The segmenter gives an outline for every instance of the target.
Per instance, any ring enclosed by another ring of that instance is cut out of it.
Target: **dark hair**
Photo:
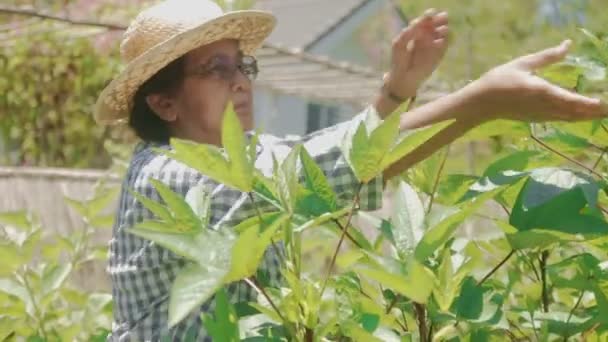
[[[129,119],[129,126],[134,130],[138,137],[147,142],[152,142],[165,143],[169,141],[170,137],[169,127],[167,122],[159,117],[148,105],[146,101],[146,97],[151,94],[160,93],[166,93],[170,94],[178,89],[184,77],[184,58],[183,56],[170,63],[159,71],[140,86],[134,96],[133,103],[133,107]]]

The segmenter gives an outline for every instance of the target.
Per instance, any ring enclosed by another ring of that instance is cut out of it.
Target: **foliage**
[[[429,168],[426,164],[439,165],[448,153],[441,153],[404,174],[403,179],[393,180],[393,211],[388,219],[357,213],[358,193],[348,207],[339,207],[327,179],[302,146],[295,147],[282,164],[275,163],[275,178],[260,180],[244,143],[227,148],[228,159],[242,161],[241,173],[225,172],[221,163],[201,165],[199,161],[212,147],[202,145],[182,146],[173,156],[215,179],[266,198],[275,210],[244,221],[237,227],[225,227],[222,233],[205,229],[208,201],[173,198],[165,206],[143,202],[162,219],[147,228],[145,222],[131,232],[153,240],[192,261],[178,275],[171,296],[170,325],[176,323],[219,290],[215,315],[202,318],[210,334],[218,340],[228,340],[268,338],[275,340],[437,340],[560,340],[572,338],[599,341],[608,339],[608,252],[608,236],[605,151],[608,141],[608,130],[602,120],[597,122],[527,127],[531,139],[523,139],[517,149],[491,163],[481,175],[442,175],[442,167]],[[398,160],[422,142],[414,133],[397,142],[397,120],[391,116],[374,128],[362,122],[357,131],[345,138],[343,149],[353,170],[362,185],[382,173],[383,157],[395,153]],[[607,67],[608,42],[584,32],[595,49],[544,72],[555,83],[576,81],[574,88],[584,91],[583,85],[595,84],[594,91],[605,89],[605,78],[588,71]],[[302,232],[328,229],[337,240],[327,273],[302,272]],[[286,251],[280,267],[285,281],[276,287],[258,282],[255,273],[263,250],[279,241]],[[244,303],[229,303],[221,290],[226,284],[242,279],[259,291],[258,303],[248,303],[254,308],[255,326],[250,325],[252,314],[236,310]],[[458,229],[463,222],[477,219],[494,230],[492,237],[466,236]],[[376,237],[370,241],[352,219],[355,213],[376,228]],[[227,111],[223,134],[240,129],[232,111]],[[189,218],[189,229],[175,229],[174,218]],[[298,157],[302,166],[302,184],[293,175]],[[430,127],[416,134],[433,135],[438,127]],[[344,238],[351,242],[347,249],[340,248]],[[562,166],[565,160],[574,164],[575,168]],[[585,165],[590,160],[597,160],[593,167]],[[217,245],[214,254],[207,251]],[[314,194],[314,201],[305,201]]]
[[[47,227],[42,227],[36,218],[24,211],[0,213],[1,235],[0,252],[3,262],[0,270],[0,341],[14,341],[26,336],[31,340],[58,341],[89,340],[104,340],[111,325],[112,294],[101,292],[89,292],[75,286],[70,279],[72,275],[90,262],[106,260],[107,250],[106,244],[94,245],[92,239],[96,230],[110,228],[113,221],[113,213],[105,214],[103,210],[117,199],[117,187],[111,188],[100,185],[92,199],[82,202],[65,199],[83,218],[84,226],[82,230],[75,234],[51,237],[44,233]]]

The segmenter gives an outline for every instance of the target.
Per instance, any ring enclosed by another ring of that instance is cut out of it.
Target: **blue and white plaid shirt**
[[[183,341],[187,336],[199,341],[211,341],[202,328],[200,315],[213,309],[213,299],[207,302],[172,329],[168,329],[168,305],[171,286],[178,272],[188,261],[153,243],[131,234],[127,230],[136,224],[153,218],[153,214],[132,196],[128,188],[160,202],[160,197],[151,184],[149,179],[157,179],[168,185],[176,192],[186,196],[189,190],[200,184],[212,194],[210,228],[233,226],[257,213],[246,194],[218,183],[179,162],[153,152],[152,147],[159,146],[143,142],[136,148],[124,181],[110,246],[109,272],[112,280],[114,307],[114,319],[110,341],[156,341],[160,340]],[[304,146],[324,172],[343,205],[352,199],[359,183],[339,148],[345,134],[354,132],[362,120],[378,123],[380,118],[371,106],[352,119],[301,137],[281,138],[264,134],[260,135],[257,150],[256,167],[265,173],[272,172],[272,153],[281,161],[293,147],[300,142]],[[383,179],[380,175],[361,189],[360,210],[376,210],[382,206]],[[232,302],[255,301],[256,293],[245,282],[237,282],[230,285],[227,290]],[[260,267],[269,275],[271,283],[279,280],[279,264],[273,249],[269,249]],[[267,203],[257,203],[262,208],[271,208]],[[249,139],[253,132],[246,132]]]

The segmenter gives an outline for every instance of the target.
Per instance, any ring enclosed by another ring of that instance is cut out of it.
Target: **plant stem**
[[[307,327],[305,329],[305,336],[304,340],[307,342],[313,342],[314,340],[314,331],[311,329]]]
[[[586,170],[592,174],[602,179],[602,175],[601,175],[591,168],[588,167],[580,162],[575,160],[556,150],[551,147],[532,134],[531,138],[546,149],[573,163]]]
[[[428,340],[428,331],[426,319],[426,309],[424,305],[418,303],[414,303],[414,306],[418,322],[418,326],[420,339],[421,342],[427,342]]]
[[[438,170],[435,178],[433,188],[430,197],[429,203],[426,214],[429,215],[431,211],[432,207],[434,201],[441,176],[450,151],[450,145],[448,145],[443,156],[440,166]]]
[[[36,317],[38,324],[39,333],[41,334],[44,341],[48,341],[48,337],[46,332],[44,328],[44,324],[41,311],[37,303],[32,289],[27,279],[27,268],[21,276],[22,280],[32,304]]]
[[[592,168],[594,170],[596,170],[607,151],[605,150],[607,149],[603,149],[600,155],[594,164]]]
[[[356,246],[361,249],[364,248],[347,232],[347,228],[342,225],[339,221],[338,219],[333,219],[333,222],[344,232],[345,232],[347,238]]]
[[[248,192],[248,196],[251,202],[257,213],[261,225],[264,225],[265,221],[264,223],[263,217],[259,208],[253,197],[253,193],[252,192]],[[283,255],[279,249],[274,239],[271,239],[271,244],[275,252],[283,265],[287,265],[286,261]]]
[[[505,263],[515,254],[515,249],[512,249],[510,253],[485,276],[478,282],[477,286],[479,286],[481,285],[490,277]]]
[[[507,320],[510,326],[514,327],[522,336],[524,338],[529,341],[530,341],[530,338],[523,332],[519,326],[515,324],[512,320],[507,318]]]
[[[263,295],[277,314],[286,325],[287,325],[288,322],[281,313],[278,308],[266,292],[263,287],[259,286],[258,282],[254,276],[247,278],[244,279],[247,284],[248,284],[258,292],[258,293]]]
[[[535,265],[525,253],[521,252],[521,253],[520,257],[524,259],[524,262],[530,267],[533,272],[535,276],[538,281],[541,281],[540,275],[539,275]]]
[[[386,310],[386,314],[389,314],[392,309],[396,304],[399,298],[399,295],[395,294],[394,298],[393,299],[389,305]]]
[[[566,322],[566,333],[565,333],[563,341],[566,342],[569,337],[569,332],[567,326],[569,324],[574,312],[580,304],[584,295],[585,291],[581,291],[581,292],[574,306],[570,311]]]
[[[549,301],[546,276],[547,270],[546,271],[547,260],[549,256],[549,251],[544,250],[541,254],[540,263],[540,267],[542,287],[542,298],[543,310],[545,313],[549,312]]]
[[[322,297],[333,268],[335,264],[338,254],[347,232],[347,229],[349,225],[356,207],[359,201],[360,196],[360,192],[363,185],[363,183],[359,183],[355,196],[352,207],[350,212],[345,226],[343,230],[333,255],[322,286],[320,293],[320,297]]]

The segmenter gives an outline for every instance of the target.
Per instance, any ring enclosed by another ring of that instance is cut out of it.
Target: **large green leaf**
[[[463,282],[460,293],[454,304],[457,316],[467,319],[476,319],[480,317],[483,309],[483,295],[485,291],[484,287],[477,286],[477,282],[474,278],[469,276]]]
[[[169,327],[173,327],[186,317],[194,310],[198,309],[200,305],[210,299],[213,295],[223,284],[222,280],[227,271],[229,264],[229,257],[220,251],[217,253],[208,253],[210,258],[207,265],[203,266],[195,263],[191,263],[180,270],[175,279],[171,289],[168,312],[169,316],[168,321]]]
[[[252,188],[253,172],[253,159],[251,163],[247,155],[245,136],[243,129],[231,103],[230,102],[224,113],[222,131],[222,144],[226,151],[229,159],[229,163],[231,171],[232,180],[238,183],[238,189],[245,192],[249,192]]]
[[[551,169],[539,169],[534,171],[520,192],[510,217],[510,224],[521,231],[533,229],[548,229],[570,234],[584,234],[599,235],[608,234],[608,223],[601,217],[595,214],[593,210],[589,214],[582,211],[588,205],[594,210],[597,202],[598,186],[592,179],[567,170]]]
[[[502,188],[498,188],[477,197],[462,205],[459,211],[447,217],[433,227],[429,227],[422,239],[415,248],[414,255],[418,261],[423,262],[429,257],[434,254],[436,250],[448,241],[452,236],[455,231],[462,222],[479,208],[487,200],[494,197]]]
[[[182,234],[161,232],[143,229],[132,228],[127,231],[142,238],[150,240],[163,247],[177,254],[190,260],[195,261],[201,265],[207,265],[210,258],[217,259],[220,261],[226,261],[223,259],[229,259],[230,252],[235,241],[234,236],[229,233],[217,232],[210,230],[204,230],[194,234]],[[225,266],[226,272],[228,272],[230,263],[228,261]]]
[[[331,212],[337,210],[337,200],[336,195],[329,183],[325,175],[319,166],[314,161],[305,148],[302,148],[300,155],[306,183],[306,188],[312,192],[315,196],[322,203],[326,210]]]
[[[200,219],[183,197],[172,190],[169,187],[158,180],[150,179],[149,181],[157,191],[170,210],[174,225],[174,230],[182,232],[192,232],[202,230]]]
[[[359,181],[366,183],[378,175],[385,167],[383,163],[387,156],[389,151],[395,144],[399,132],[400,112],[396,111],[381,122],[368,113],[366,120],[360,122],[354,133],[350,132],[345,135],[341,148]]]
[[[254,274],[258,268],[260,262],[266,250],[271,243],[273,238],[279,229],[290,217],[286,215],[279,215],[270,220],[264,221],[264,225],[255,225],[243,231],[238,237],[232,248],[232,255],[230,269],[225,279],[229,282],[236,281],[250,276]]]
[[[64,264],[53,265],[50,269],[46,270],[41,280],[41,284],[42,294],[44,295],[56,290],[62,285],[70,274],[72,270],[72,263],[62,263]]]
[[[376,281],[381,284],[384,288],[390,289],[418,303],[426,303],[433,290],[435,279],[434,274],[430,270],[413,258],[411,258],[403,262],[375,255],[371,253],[366,252],[371,261],[366,264],[360,264],[354,268],[358,273]]]
[[[280,167],[275,167],[275,180],[281,201],[283,206],[289,213],[293,213],[299,186],[298,180],[297,163],[302,145],[295,145],[282,162]]]
[[[250,191],[252,187],[253,175],[239,174],[233,172],[231,163],[225,159],[221,149],[212,145],[199,144],[194,142],[172,138],[171,143],[173,150],[163,152],[169,157],[181,162],[218,182],[238,190],[246,192]]]
[[[202,317],[203,322],[208,335],[215,341],[222,342],[239,342],[240,338],[238,320],[235,307],[230,302],[225,290],[222,289],[216,293],[215,300],[215,313],[213,317],[209,314],[203,314]]]
[[[392,204],[393,206],[391,220],[393,228],[393,235],[398,253],[403,256],[411,255],[419,241],[422,239],[424,233],[425,211],[423,204],[415,190],[405,182],[401,181],[395,189]]]
[[[447,122],[439,123],[427,128],[415,130],[401,135],[403,136],[392,150],[382,160],[380,169],[383,170],[404,157],[413,151],[423,143],[445,128],[453,123],[453,121],[445,121]]]
[[[129,188],[130,193],[140,202],[141,202],[144,207],[150,211],[157,217],[163,221],[170,223],[174,222],[174,218],[171,213],[169,209],[161,204],[138,193],[130,189]]]
[[[459,268],[457,272],[454,272],[452,262],[453,264],[450,248],[446,247],[441,258],[441,262],[437,270],[437,285],[433,290],[433,296],[439,307],[444,312],[448,312],[455,298],[458,296],[461,285],[465,277],[469,275],[474,268],[476,263],[472,260],[465,263]]]

